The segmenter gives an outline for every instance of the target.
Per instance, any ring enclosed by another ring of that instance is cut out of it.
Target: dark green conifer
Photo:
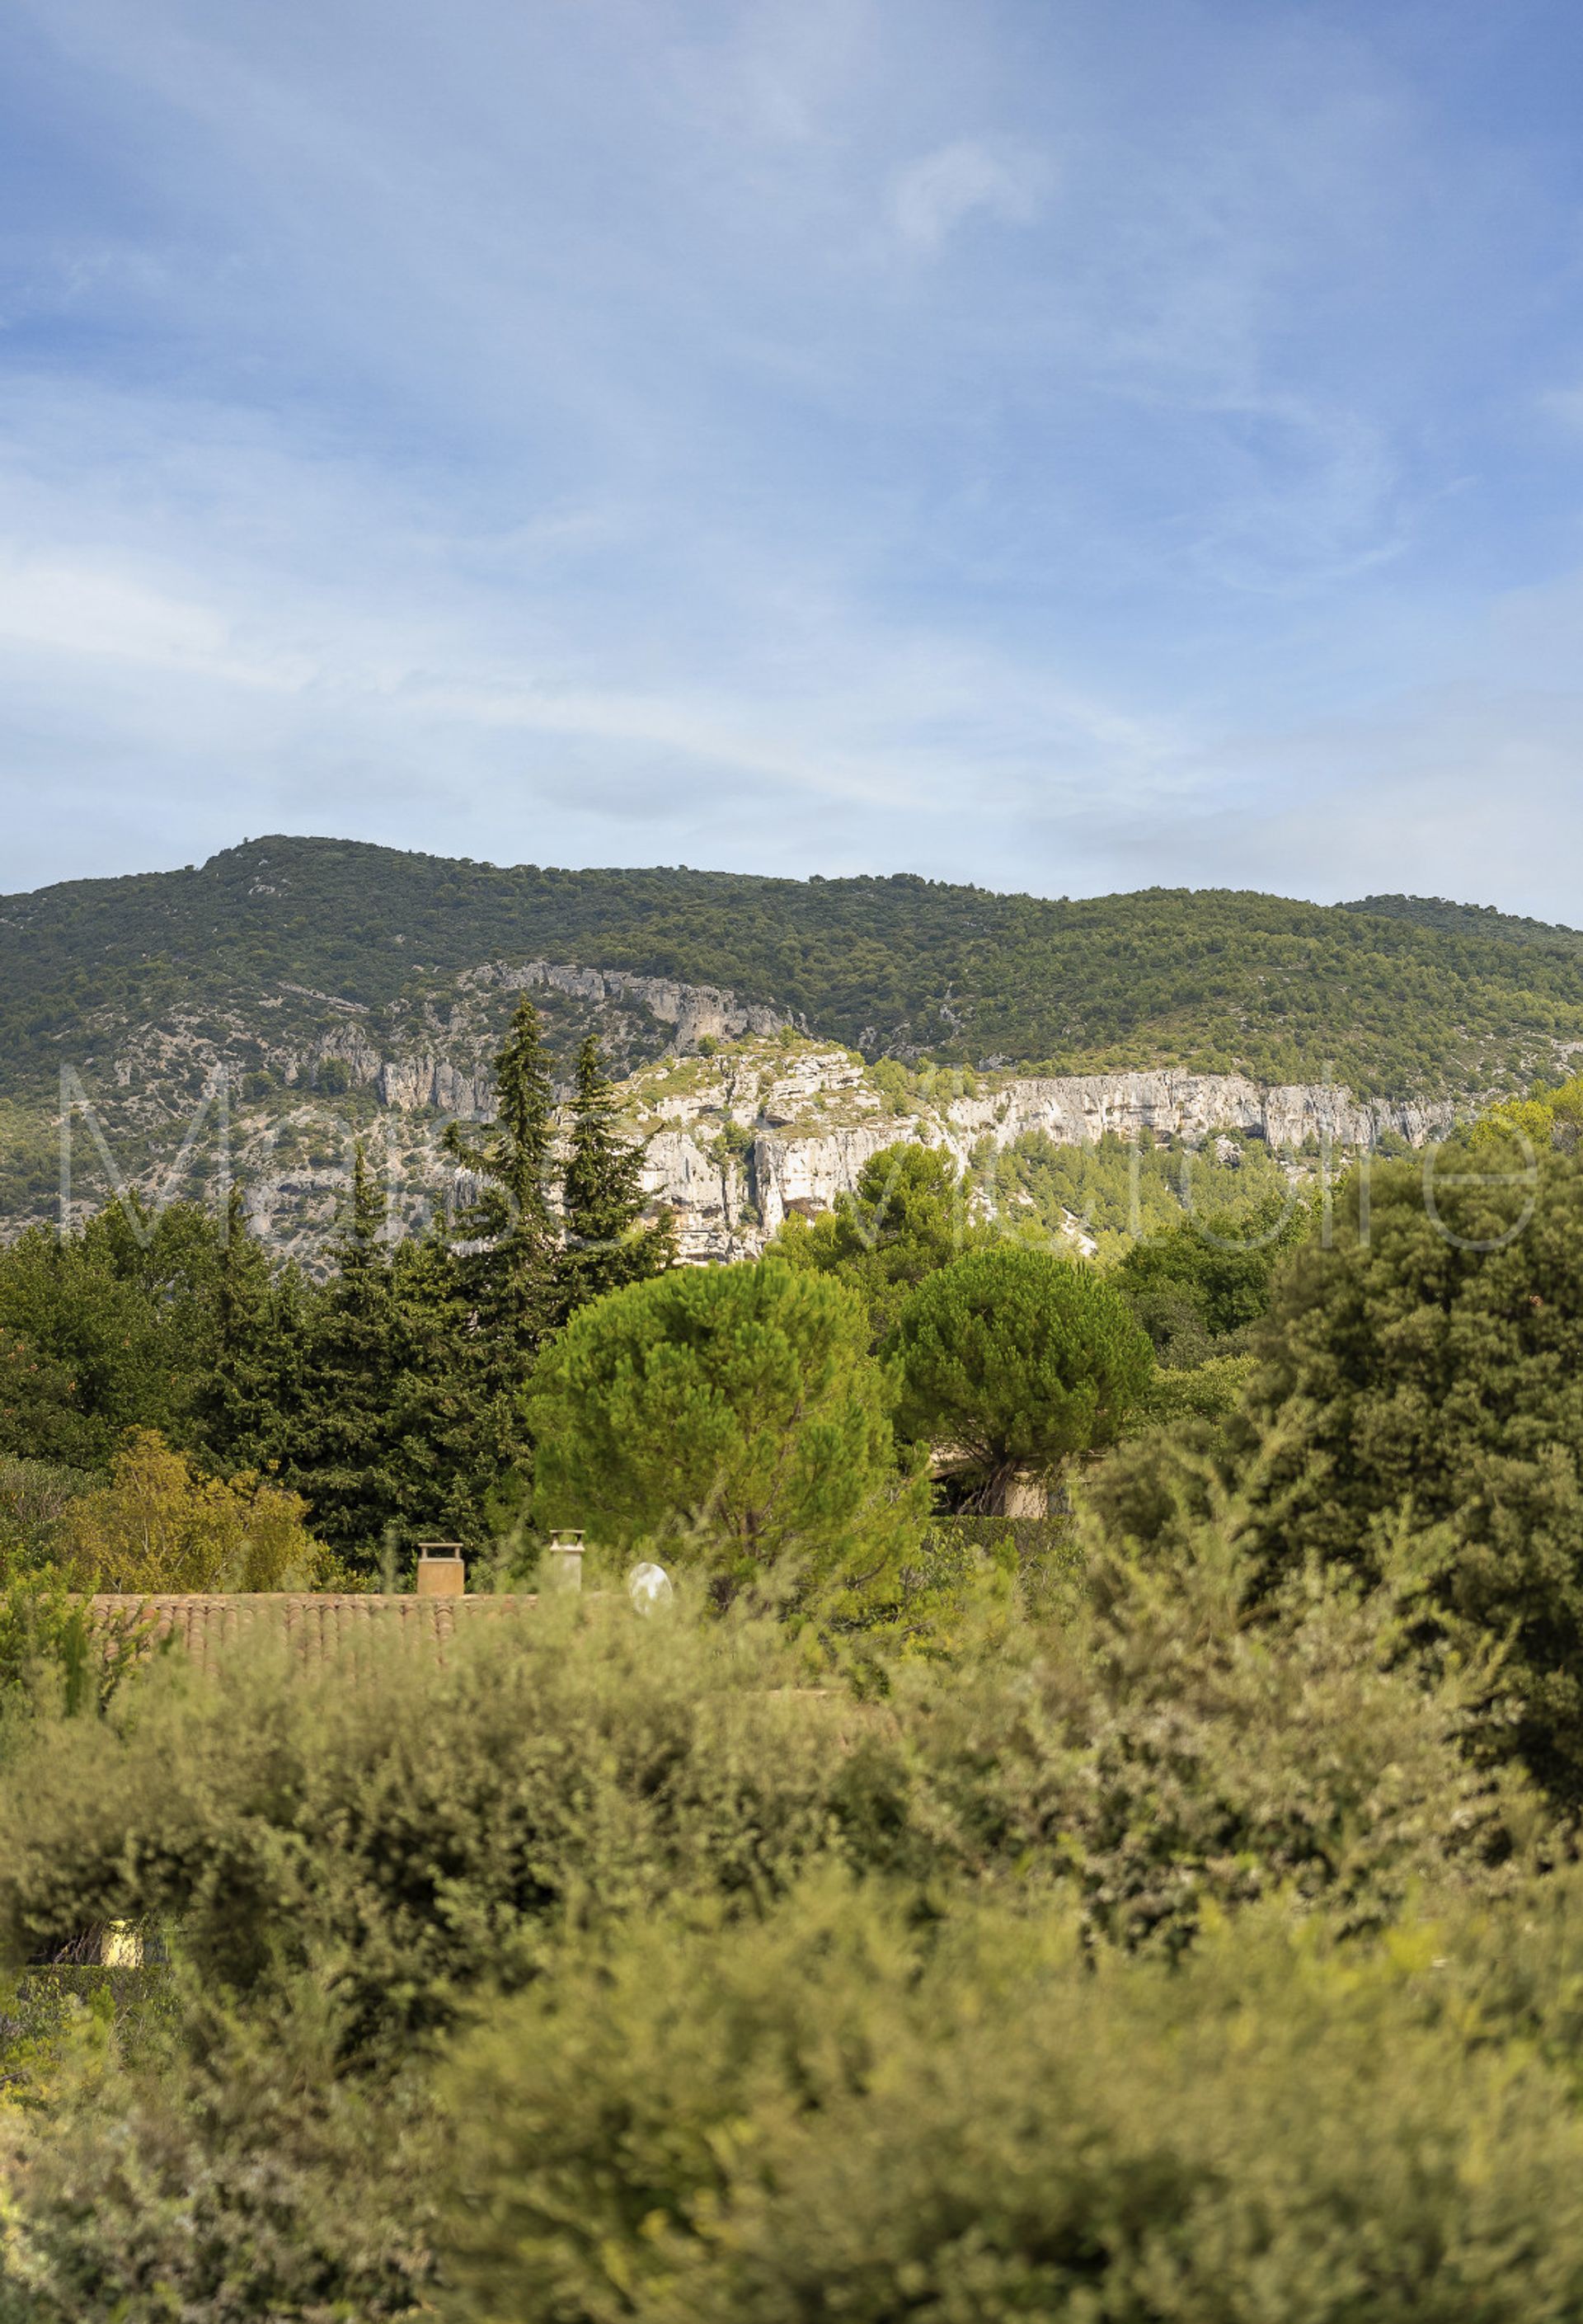
[[[495,1065],[496,1118],[487,1128],[452,1123],[446,1131],[446,1148],[480,1181],[477,1196],[456,1215],[454,1267],[459,1301],[455,1375],[459,1397],[456,1447],[478,1504],[514,1508],[523,1488],[530,1452],[521,1423],[521,1396],[538,1350],[557,1323],[560,1231],[549,1194],[555,1131],[555,1103],[551,1065],[538,1010],[523,997]]]
[[[227,1204],[215,1293],[215,1349],[212,1367],[198,1397],[197,1413],[207,1449],[225,1468],[265,1467],[279,1454],[282,1410],[290,1397],[290,1379],[302,1336],[302,1282],[294,1266],[275,1276],[266,1251],[248,1227],[241,1190],[233,1187]]]
[[[341,1551],[373,1551],[394,1512],[395,1489],[390,1456],[400,1425],[394,1387],[400,1356],[383,1192],[359,1144],[355,1151],[350,1214],[332,1250],[337,1271],[316,1299],[283,1434],[283,1477],[309,1499],[316,1532]]]
[[[452,1122],[446,1132],[446,1149],[481,1182],[476,1197],[456,1217],[457,1236],[473,1248],[462,1255],[460,1273],[493,1370],[515,1370],[532,1352],[552,1320],[555,1259],[560,1238],[548,1192],[555,1126],[551,1065],[538,1010],[523,997],[495,1065],[496,1118],[485,1130]]]
[[[563,1180],[566,1244],[559,1267],[562,1317],[605,1292],[662,1272],[676,1262],[674,1224],[668,1217],[646,1229],[640,1226],[644,1205],[641,1180],[644,1147],[621,1135],[615,1086],[603,1070],[597,1039],[589,1035],[579,1049],[568,1153]]]

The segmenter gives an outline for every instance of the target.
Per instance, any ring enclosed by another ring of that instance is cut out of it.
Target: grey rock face
[[[1298,1147],[1312,1137],[1352,1148],[1373,1148],[1388,1130],[1417,1145],[1450,1129],[1456,1119],[1455,1106],[1359,1102],[1344,1087],[1322,1084],[1264,1087],[1238,1075],[1205,1075],[1166,1070],[1155,1073],[1018,1080],[995,1096],[956,1099],[946,1108],[952,1125],[971,1135],[992,1135],[1000,1148],[1031,1130],[1042,1130],[1056,1143],[1093,1144],[1108,1130],[1127,1138],[1145,1130],[1200,1139],[1213,1131],[1233,1129],[1257,1132],[1275,1147]]]
[[[769,1007],[740,1001],[731,991],[634,974],[624,971],[581,968],[536,962],[520,964],[486,964],[461,981],[481,988],[492,983],[508,991],[544,988],[602,1007],[613,1002],[636,1002],[661,1023],[675,1028],[676,1047],[687,1050],[703,1038],[732,1039],[748,1035],[771,1035],[798,1020]]]
[[[231,1166],[266,1240],[317,1266],[348,1183],[355,1138],[388,1178],[394,1217],[416,1225],[456,1197],[456,1166],[442,1151],[444,1121],[490,1119],[494,1103],[491,1064],[518,992],[538,992],[561,1055],[592,1029],[615,1064],[637,1067],[623,1085],[633,1134],[649,1139],[644,1183],[653,1204],[674,1211],[682,1256],[700,1264],[756,1254],[795,1207],[823,1210],[852,1187],[872,1155],[903,1139],[943,1148],[962,1169],[977,1150],[1002,1151],[1032,1131],[1070,1146],[1148,1133],[1197,1146],[1229,1132],[1262,1135],[1278,1152],[1325,1141],[1342,1154],[1373,1148],[1388,1133],[1416,1146],[1445,1133],[1458,1117],[1451,1102],[1361,1102],[1348,1089],[1319,1084],[1265,1088],[1244,1077],[1170,1070],[1058,1077],[936,1073],[930,1084],[879,1076],[851,1052],[803,1035],[787,1012],[713,988],[623,971],[536,962],[486,962],[434,990],[382,1010],[286,985],[250,1004],[133,1027],[88,1019],[61,1063],[80,1065],[101,1131],[144,1194],[194,1191],[165,1177],[206,1091],[227,1090]],[[105,1197],[86,1132],[72,1208],[78,1214]],[[41,1185],[0,1222],[0,1235],[55,1212],[51,1190]],[[704,1057],[702,1043],[732,1045]]]
[[[726,1061],[677,1094],[653,1088],[657,1068],[634,1076],[629,1089],[640,1120],[665,1123],[649,1143],[645,1184],[655,1199],[675,1208],[685,1258],[753,1256],[778,1229],[793,1205],[824,1210],[854,1188],[865,1163],[892,1144],[912,1139],[947,1151],[961,1170],[987,1139],[998,1152],[1034,1131],[1059,1145],[1093,1145],[1109,1131],[1128,1139],[1145,1131],[1198,1145],[1228,1130],[1258,1133],[1278,1151],[1326,1143],[1339,1155],[1372,1148],[1389,1132],[1417,1147],[1455,1126],[1454,1106],[1364,1103],[1343,1088],[1317,1084],[1265,1088],[1240,1076],[1210,1076],[1175,1072],[1049,1078],[1003,1077],[980,1093],[952,1095],[947,1074],[933,1102],[897,1113],[848,1052],[808,1047],[791,1058],[779,1049]],[[714,1161],[709,1130],[727,1125],[751,1135],[746,1153]]]

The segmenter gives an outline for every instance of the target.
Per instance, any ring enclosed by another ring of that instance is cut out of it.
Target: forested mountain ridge
[[[1583,932],[1526,917],[1505,914],[1493,907],[1459,903],[1446,899],[1393,894],[1377,894],[1352,900],[1339,908],[1348,911],[1409,921],[1423,927],[1480,937],[1516,945],[1571,945],[1583,950]]]
[[[100,1057],[135,1030],[221,1011],[234,1028],[267,1005],[273,1019],[344,1004],[401,1018],[443,1010],[459,976],[486,962],[547,960],[722,987],[866,1052],[1072,1072],[1173,1065],[1284,1084],[1333,1076],[1365,1096],[1445,1095],[1528,1078],[1583,1034],[1583,936],[1436,899],[1383,897],[1326,908],[1244,891],[1161,890],[1068,902],[898,876],[799,881],[674,868],[569,872],[448,860],[351,842],[272,836],[246,843],[186,871],[72,882],[0,900],[0,1094],[41,1093],[88,1034]]]

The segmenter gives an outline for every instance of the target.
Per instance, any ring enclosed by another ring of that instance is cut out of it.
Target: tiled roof
[[[204,1667],[210,1667],[235,1642],[279,1640],[311,1664],[355,1654],[359,1646],[381,1645],[393,1637],[433,1651],[439,1660],[458,1626],[509,1618],[537,1604],[534,1595],[419,1596],[410,1594],[278,1592],[274,1593],[97,1594],[90,1600],[96,1622],[130,1635],[142,1631],[152,1644],[172,1635]]]

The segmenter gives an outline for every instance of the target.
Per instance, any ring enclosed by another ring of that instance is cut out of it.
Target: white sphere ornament
[[[646,1615],[672,1603],[675,1594],[673,1585],[668,1576],[661,1567],[653,1563],[641,1562],[633,1568],[628,1577],[627,1587],[636,1610]]]

